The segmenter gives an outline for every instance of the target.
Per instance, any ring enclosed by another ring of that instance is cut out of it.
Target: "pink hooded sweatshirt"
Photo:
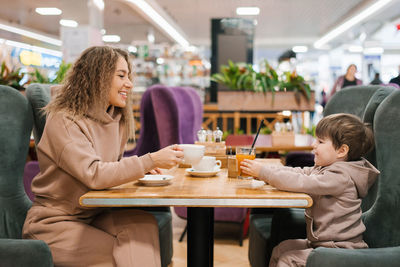
[[[261,171],[260,178],[278,189],[309,194],[313,200],[313,206],[305,210],[305,215],[307,227],[307,238],[310,242],[310,246],[315,248],[320,246],[327,247],[354,248],[367,248],[368,246],[363,240],[362,234],[366,229],[361,219],[362,212],[361,207],[362,198],[366,196],[370,187],[375,181],[379,173],[377,169],[365,159],[355,161],[342,161],[336,162],[329,166],[323,167],[316,166],[303,168],[282,167],[274,168],[264,166]]]

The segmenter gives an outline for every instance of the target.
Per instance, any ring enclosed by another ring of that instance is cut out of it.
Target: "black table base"
[[[187,267],[213,267],[213,254],[214,232],[214,208],[210,207],[205,208],[203,207],[188,207],[187,226],[187,239]]]

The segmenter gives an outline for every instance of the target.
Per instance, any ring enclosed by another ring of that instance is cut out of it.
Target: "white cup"
[[[217,166],[218,166],[219,169],[221,166],[221,162],[220,160],[216,160],[216,158],[211,156],[205,156],[197,163],[192,165],[193,169],[196,171],[215,171]]]
[[[205,150],[205,146],[204,145],[186,144],[180,144],[179,147],[183,149],[184,157],[184,162],[182,163],[189,164],[195,164],[197,163],[203,158]]]

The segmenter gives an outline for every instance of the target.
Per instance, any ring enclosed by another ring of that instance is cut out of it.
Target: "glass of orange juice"
[[[252,178],[252,177],[246,174],[242,173],[242,170],[240,169],[240,165],[243,160],[246,159],[254,160],[256,155],[255,154],[255,148],[247,147],[236,147],[236,158],[237,166],[238,178],[241,179],[248,179]]]

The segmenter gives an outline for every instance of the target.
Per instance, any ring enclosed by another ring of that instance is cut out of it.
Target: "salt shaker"
[[[223,132],[218,128],[220,127],[217,127],[215,131],[213,133],[214,141],[217,143],[222,141]]]
[[[206,142],[207,135],[207,131],[205,129],[201,128],[197,133],[197,135],[199,142]]]
[[[207,134],[206,137],[207,135],[207,140],[205,141],[209,142],[213,142],[213,132],[211,130],[207,130]]]

